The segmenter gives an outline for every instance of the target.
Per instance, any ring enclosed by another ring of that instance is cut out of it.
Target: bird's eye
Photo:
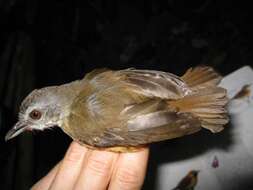
[[[41,113],[41,112],[37,110],[32,110],[34,111],[31,111],[29,115],[32,119],[37,120],[39,120],[40,119],[42,114]]]

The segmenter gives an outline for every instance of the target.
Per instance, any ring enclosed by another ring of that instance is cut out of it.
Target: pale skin
[[[139,151],[128,153],[118,153],[100,150],[93,150],[72,141],[63,159],[44,177],[35,184],[31,189],[34,190],[56,190],[60,189],[65,190],[91,190],[89,189],[98,190],[140,190],[143,184],[146,172],[149,152],[149,148],[143,148]]]

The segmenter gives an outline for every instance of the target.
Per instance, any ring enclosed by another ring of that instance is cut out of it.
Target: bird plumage
[[[172,74],[160,71],[130,69],[115,71],[103,69],[94,71],[88,74],[81,80],[60,86],[51,87],[47,87],[32,93],[25,99],[21,106],[22,113],[26,112],[30,106],[42,101],[54,108],[54,104],[59,105],[60,116],[57,124],[71,137],[82,144],[98,148],[106,148],[117,151],[127,151],[134,149],[128,147],[136,147],[159,141],[178,137],[194,133],[198,131],[203,127],[215,132],[221,131],[224,124],[229,120],[226,116],[226,111],[224,107],[227,101],[226,96],[226,91],[222,88],[216,86],[221,77],[209,67],[196,67],[198,68],[188,70],[184,76],[179,77]],[[44,100],[50,98],[55,101]],[[111,147],[118,147],[114,149]]]
[[[197,170],[193,170],[189,171],[187,175],[181,179],[177,186],[172,190],[194,190],[195,186],[197,185],[198,179],[198,175],[199,171]]]

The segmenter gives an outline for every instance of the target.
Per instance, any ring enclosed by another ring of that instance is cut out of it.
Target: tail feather
[[[189,112],[198,117],[201,123],[201,126],[215,133],[223,130],[223,125],[225,125],[228,121],[227,111],[226,111],[225,107],[228,101],[226,94],[226,89],[216,86],[221,77],[209,67],[196,67],[198,68],[188,70],[182,78],[194,91],[193,94],[187,96],[181,99],[169,101],[169,105],[177,109],[181,112]]]
[[[187,70],[185,74],[180,78],[187,82],[188,86],[193,88],[196,87],[201,87],[212,86],[217,85],[220,81],[222,77],[210,67],[206,66],[198,66],[200,67],[191,68]]]

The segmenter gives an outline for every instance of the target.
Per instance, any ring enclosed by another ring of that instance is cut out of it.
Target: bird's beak
[[[8,131],[5,137],[5,141],[7,141],[15,137],[24,131],[25,131],[26,127],[27,127],[27,123],[26,122],[22,122],[20,121],[18,122],[17,122],[13,128]]]

